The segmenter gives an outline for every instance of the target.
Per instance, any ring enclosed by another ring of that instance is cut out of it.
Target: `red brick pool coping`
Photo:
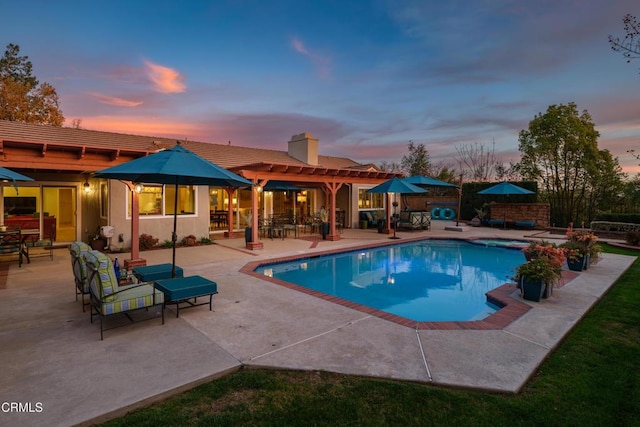
[[[331,295],[287,282],[255,272],[258,267],[265,265],[311,258],[315,258],[321,256],[398,244],[400,242],[394,241],[386,243],[381,242],[353,247],[316,252],[306,255],[297,255],[250,262],[246,264],[240,269],[241,273],[328,301],[408,327],[418,330],[498,330],[503,329],[530,310],[532,306],[513,294],[519,291],[514,283],[507,283],[486,293],[487,301],[500,307],[497,311],[484,319],[475,321],[460,321],[428,322],[416,321],[388,313]],[[562,279],[555,287],[560,288],[580,274],[572,271],[564,270],[562,274]],[[431,240],[422,237],[405,239],[401,243],[424,240]],[[471,241],[468,239],[456,239],[458,240]]]

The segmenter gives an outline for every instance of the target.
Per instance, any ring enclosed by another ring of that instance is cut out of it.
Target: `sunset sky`
[[[263,1],[239,0],[211,1],[2,1],[1,52],[12,42],[32,61],[34,76],[56,87],[68,127],[74,119],[81,119],[81,128],[146,135],[285,150],[291,135],[309,131],[320,140],[320,154],[348,157],[360,162],[400,161],[410,140],[425,144],[433,160],[455,166],[456,147],[477,143],[492,147],[504,161],[518,160],[518,134],[539,113],[543,113],[549,105],[575,102],[580,110],[588,109],[600,134],[599,147],[609,149],[627,172],[640,172],[639,162],[625,151],[640,148],[640,60],[627,64],[622,55],[611,50],[606,36],[624,34],[622,19],[627,12],[640,17],[638,0],[485,0]]]

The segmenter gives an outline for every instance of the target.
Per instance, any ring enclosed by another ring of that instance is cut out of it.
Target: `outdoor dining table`
[[[16,248],[18,253],[18,261],[20,268],[23,262],[23,257],[30,263],[28,248],[26,241],[33,236],[39,236],[40,232],[38,229],[27,229],[23,230],[19,229],[8,229],[4,231],[0,231],[0,246]]]

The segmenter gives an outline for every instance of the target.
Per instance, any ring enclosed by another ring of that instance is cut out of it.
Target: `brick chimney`
[[[288,155],[309,165],[318,165],[318,139],[313,137],[311,133],[302,133],[297,135],[293,135],[288,143]]]

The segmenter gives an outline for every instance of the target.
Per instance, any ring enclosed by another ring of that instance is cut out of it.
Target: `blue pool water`
[[[354,302],[369,307],[417,321],[460,321],[481,320],[494,312],[499,308],[487,302],[485,293],[509,281],[516,267],[526,260],[519,249],[496,246],[489,247],[458,240],[441,240],[433,239],[422,241],[301,259],[293,261],[259,266],[255,271],[262,274]]]

